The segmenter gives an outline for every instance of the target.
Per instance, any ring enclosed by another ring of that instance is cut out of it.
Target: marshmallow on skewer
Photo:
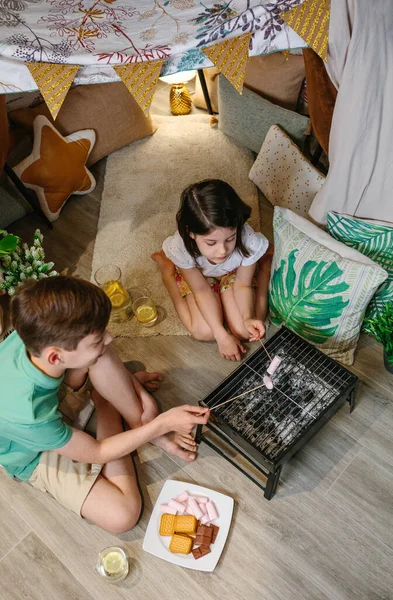
[[[280,364],[281,364],[282,360],[279,355],[275,355],[270,363],[269,367],[267,369],[267,373],[272,376],[277,369]]]
[[[168,514],[172,514],[176,515],[177,514],[177,510],[169,505],[170,504],[161,504],[160,507],[160,513]]]
[[[176,511],[182,514],[185,512],[186,506],[183,504],[174,499],[170,499],[172,500],[169,500],[168,505],[173,508],[177,510]]]
[[[263,381],[265,385],[268,390],[272,390],[274,386],[273,387],[273,383],[269,375],[264,375],[263,377]]]

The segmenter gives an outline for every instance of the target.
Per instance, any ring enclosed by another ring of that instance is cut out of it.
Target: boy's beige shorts
[[[82,506],[101,470],[103,465],[85,463],[74,461],[53,451],[46,451],[41,454],[40,461],[28,481],[32,486],[52,496],[62,505],[80,515]],[[87,379],[84,385],[76,391],[63,383],[59,392],[59,409],[63,414],[67,422],[73,421],[80,410],[82,410],[89,400],[91,388],[91,382]]]

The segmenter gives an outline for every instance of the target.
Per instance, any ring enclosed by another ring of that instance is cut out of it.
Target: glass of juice
[[[129,561],[126,553],[121,547],[107,547],[99,553],[96,565],[96,570],[101,577],[110,582],[115,583],[122,581],[128,574],[129,570]]]
[[[123,286],[121,280],[121,270],[117,265],[109,264],[101,267],[95,272],[94,277],[97,284],[103,290],[110,300],[112,308],[110,318],[110,322],[115,323],[120,323],[129,319],[132,314],[132,303],[127,291]]]
[[[145,295],[134,300],[132,307],[136,318],[139,323],[144,326],[148,327],[152,326],[156,323],[157,319],[157,310],[151,296]]]

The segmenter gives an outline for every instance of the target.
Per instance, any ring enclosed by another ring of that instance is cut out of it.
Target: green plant
[[[393,364],[393,301],[385,304],[374,318],[366,318],[364,321],[364,331],[370,335],[374,335],[378,342],[383,344],[387,360]]]
[[[5,256],[10,254],[16,250],[19,239],[16,235],[9,234],[4,230],[0,230],[0,235],[2,236],[0,240],[0,259]]]
[[[0,241],[0,272],[3,276],[3,279],[0,278],[0,291],[6,291],[10,296],[14,294],[18,285],[23,281],[30,278],[38,280],[50,276],[57,275],[57,272],[53,270],[54,262],[45,263],[45,253],[42,245],[43,237],[40,230],[36,230],[33,237],[33,244],[30,248],[26,243],[21,243],[20,239],[16,236],[11,235],[4,231],[0,232],[3,237]]]
[[[308,261],[302,266],[298,278],[294,267],[298,250],[294,250],[288,256],[287,267],[285,272],[286,260],[281,260],[280,266],[273,274],[270,288],[269,301],[270,314],[273,323],[278,325],[282,322],[298,334],[317,344],[323,343],[336,332],[337,325],[331,325],[332,319],[339,317],[349,301],[344,301],[340,293],[346,291],[350,286],[344,282],[333,284],[333,280],[343,274],[335,261],[329,264],[325,262]],[[297,282],[297,291],[295,295],[295,286]]]

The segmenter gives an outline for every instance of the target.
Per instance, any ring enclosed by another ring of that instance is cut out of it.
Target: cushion
[[[366,308],[377,289],[387,279],[387,272],[367,257],[336,240],[307,220],[287,209],[275,207],[273,220],[275,248],[269,290],[270,319],[277,325],[282,323],[308,341],[316,345],[328,355],[346,364],[352,364],[359,335]]]
[[[14,170],[27,188],[31,188],[36,191],[42,210],[51,222],[57,219],[64,204],[71,194],[87,194],[95,188],[96,183],[94,177],[86,167],[85,164],[95,142],[95,134],[93,130],[83,130],[64,137],[54,127],[44,116],[37,116],[34,122],[34,141],[32,153],[16,166]]]
[[[243,95],[239,94],[225,77],[220,74],[219,79],[219,128],[227,135],[233,138],[242,145],[257,153],[259,152],[268,131],[273,124],[278,124],[302,147],[305,137],[305,131],[308,125],[308,118],[273,104],[252,91],[243,88]]]
[[[379,312],[387,302],[393,301],[393,224],[381,221],[367,220],[332,212],[327,215],[327,232],[336,239],[350,247],[354,248],[374,261],[387,271],[388,275],[388,279],[382,284],[372,299],[367,310],[367,316],[371,318],[376,317]]]
[[[302,83],[305,77],[304,61],[302,55],[292,55],[284,56],[280,51],[267,55],[252,57],[248,59],[244,82],[245,86],[273,103],[291,110],[296,110],[297,103]],[[217,86],[218,82],[217,78],[218,72],[217,68],[204,69],[205,77],[212,106],[214,112],[218,112]],[[197,77],[195,85],[195,93],[192,98],[195,106],[207,109],[199,79]]]
[[[66,136],[80,129],[93,129],[96,134],[96,143],[89,157],[87,165],[90,166],[105,156],[132,142],[153,134],[155,130],[150,117],[146,117],[135,100],[121,81],[113,83],[81,85],[70,89],[56,119],[55,126],[62,135]],[[23,126],[31,131],[34,119],[38,115],[44,115],[53,123],[52,118],[45,103],[34,108],[20,109],[9,113],[9,118],[19,125]]]
[[[307,217],[310,206],[316,194],[323,185],[325,178],[307,159],[299,149],[279,126],[273,125],[269,130],[257,158],[250,171],[249,177],[262,192],[271,204],[288,208],[304,217]]]
[[[320,145],[326,154],[328,154],[329,140],[331,124],[337,95],[337,91],[330,79],[327,73],[324,62],[316,52],[310,48],[303,49],[304,62],[306,74],[308,107],[313,131]]]

